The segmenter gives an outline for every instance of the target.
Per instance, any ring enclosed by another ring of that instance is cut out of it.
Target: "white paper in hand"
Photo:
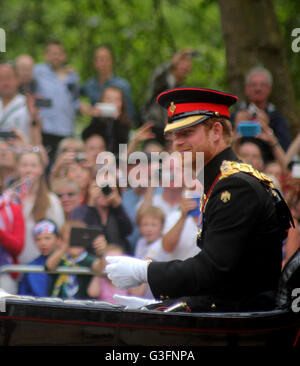
[[[136,309],[152,304],[157,303],[159,302],[153,299],[147,299],[131,296],[124,296],[116,294],[113,297],[118,304],[126,306],[126,309]]]

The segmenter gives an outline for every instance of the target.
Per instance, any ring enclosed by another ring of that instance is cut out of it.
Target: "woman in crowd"
[[[22,250],[24,243],[24,220],[21,206],[13,203],[10,196],[3,192],[3,180],[0,176],[0,266],[5,265],[13,264],[17,263],[17,258]],[[6,291],[13,294],[17,293],[17,284],[14,275],[5,273],[0,275],[0,287]]]
[[[88,204],[80,206],[74,209],[70,216],[71,220],[79,220],[84,222],[89,226],[102,227],[106,238],[107,242],[117,244],[121,246],[126,254],[131,254],[132,251],[126,237],[132,232],[132,225],[122,205],[122,199],[116,187],[106,187],[102,189],[97,185],[96,179],[93,179],[89,186],[89,191]]]
[[[101,98],[100,103],[91,108],[90,115],[93,117],[90,124],[82,133],[82,138],[85,140],[94,133],[98,133],[104,138],[107,148],[107,150],[117,154],[119,150],[119,144],[126,144],[128,141],[128,137],[131,124],[131,121],[127,112],[122,90],[118,87],[110,86],[105,89]],[[109,110],[101,103],[106,103],[115,106]]]
[[[26,229],[25,244],[23,250],[18,258],[21,263],[28,263],[39,255],[38,250],[34,242],[33,229],[35,223],[44,218],[49,218],[56,222],[57,226],[60,228],[64,222],[64,213],[60,202],[57,196],[53,192],[49,191],[45,177],[45,164],[41,152],[36,149],[29,148],[18,154],[17,160],[17,173],[19,178],[22,179],[28,177],[30,180],[30,184],[22,199],[23,213],[26,225]]]
[[[69,220],[70,214],[75,208],[81,204],[81,189],[79,184],[75,181],[66,177],[64,178],[58,178],[53,181],[51,187],[52,191],[57,195],[60,200],[65,216],[66,221]]]
[[[49,178],[50,182],[54,179],[58,177],[64,177],[66,173],[66,170],[70,164],[75,162],[81,158],[84,151],[84,142],[79,139],[73,138],[65,138],[61,140],[58,146],[55,159],[51,169]]]

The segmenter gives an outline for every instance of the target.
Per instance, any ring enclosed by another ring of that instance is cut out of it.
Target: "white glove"
[[[105,271],[112,282],[115,286],[121,289],[125,289],[138,286],[143,283],[147,281],[147,269],[149,261],[141,260],[136,258],[125,256],[107,256],[106,260],[108,264],[105,269]]]
[[[113,297],[118,304],[126,306],[126,309],[136,309],[152,304],[157,303],[159,302],[153,299],[147,299],[131,296],[123,296],[115,294]]]

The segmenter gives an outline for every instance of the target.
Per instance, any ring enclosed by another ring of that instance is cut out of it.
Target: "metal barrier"
[[[56,270],[49,271],[51,270],[46,270],[44,266],[40,265],[4,265],[0,267],[0,275],[6,273],[37,273],[60,274],[67,274],[88,275],[92,275],[96,274],[87,267],[68,267],[60,266],[55,269]]]

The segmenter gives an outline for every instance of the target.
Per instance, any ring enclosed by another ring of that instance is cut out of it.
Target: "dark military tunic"
[[[277,287],[281,271],[282,249],[282,231],[279,227],[279,222],[271,192],[262,183],[259,179],[243,172],[236,173],[216,182],[223,160],[238,161],[231,148],[227,148],[207,164],[204,169],[204,179],[205,195],[213,187],[205,208],[202,234],[197,243],[201,250],[199,254],[184,261],[176,260],[169,262],[152,262],[148,268],[148,282],[154,296],[159,299],[189,297],[191,306],[198,310],[207,310],[211,307],[221,310],[260,310],[260,294],[273,294]]]

